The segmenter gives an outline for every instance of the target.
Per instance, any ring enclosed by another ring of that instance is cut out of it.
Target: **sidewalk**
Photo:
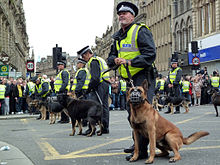
[[[4,151],[0,151],[0,165],[34,165],[24,153],[17,148],[16,147],[4,142],[0,141],[0,148],[4,146],[8,146],[11,148],[8,150]]]
[[[14,114],[12,115],[0,115],[0,120],[13,119],[19,119],[32,118],[36,118],[40,115],[38,114],[34,115],[26,114]]]
[[[33,165],[33,164],[25,154],[24,156],[24,153],[14,146],[4,142],[0,141],[0,148],[4,146],[8,146],[11,148],[8,150],[4,151],[0,151],[0,165]],[[6,116],[0,115],[0,120],[17,119],[33,118],[37,118],[39,115],[21,114],[16,114],[12,115],[4,115]]]

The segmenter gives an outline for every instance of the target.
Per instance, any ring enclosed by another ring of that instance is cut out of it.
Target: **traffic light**
[[[192,53],[198,53],[198,42],[196,41],[192,41],[191,43],[191,47]]]
[[[56,69],[57,67],[57,61],[58,61],[62,60],[62,47],[58,47],[58,44],[55,45],[57,46],[53,48],[53,68]]]

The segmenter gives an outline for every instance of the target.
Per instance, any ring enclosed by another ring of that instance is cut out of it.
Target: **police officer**
[[[68,70],[66,69],[65,68],[66,64],[65,59],[62,60],[57,62],[57,67],[59,71],[59,72],[56,77],[54,84],[54,89],[57,95],[58,102],[62,105],[67,104],[65,101],[66,101],[67,95],[68,90],[69,92],[70,84],[70,74]],[[61,114],[61,120],[57,122],[59,123],[69,123],[69,118],[63,111]]]
[[[47,106],[45,105],[47,98],[48,95],[49,97],[50,87],[49,82],[43,78],[37,78],[36,81],[35,90],[35,94],[36,98],[37,98],[43,101],[43,106]],[[47,110],[46,115],[46,119],[49,119],[49,113]],[[41,117],[41,113],[40,116],[36,119],[41,119],[42,115]]]
[[[211,84],[212,88],[214,88],[218,93],[219,89],[220,79],[216,71],[213,71],[213,75],[210,80],[211,80]]]
[[[0,80],[0,105],[1,103],[0,110],[0,115],[4,115],[5,107],[5,98],[6,86],[4,85],[2,80]]]
[[[159,73],[158,78],[156,81],[156,90],[155,88],[156,93],[163,94],[164,93],[165,81],[161,73],[160,75]]]
[[[87,68],[85,68],[85,66],[87,62],[84,60],[80,58],[78,58],[77,65],[77,71],[75,75],[75,78],[73,82],[72,91],[75,91],[75,94],[77,98],[81,98],[86,99],[86,90],[88,89],[89,79],[90,81],[90,76],[89,72]]]
[[[190,88],[190,83],[185,75],[184,77],[183,75],[183,81],[181,83],[182,91],[182,95],[190,101],[191,101],[190,98],[189,90]]]
[[[108,134],[109,132],[109,109],[108,103],[109,87],[108,83],[106,83],[103,79],[104,77],[105,80],[109,80],[109,75],[108,71],[105,75],[104,73],[108,68],[107,64],[106,64],[105,60],[100,57],[94,55],[88,45],[77,52],[78,55],[82,57],[86,62],[87,60],[87,64],[86,66],[89,71],[91,78],[88,86],[89,98],[90,99],[95,100],[101,104],[102,104],[103,108],[103,115],[102,120],[103,128],[102,133],[104,134]],[[85,135],[86,135],[90,133],[91,131],[91,129],[89,129],[82,134]]]
[[[180,97],[181,95],[180,83],[182,75],[182,70],[179,66],[178,68],[178,56],[176,52],[174,52],[173,56],[172,54],[171,63],[171,67],[168,77],[168,83],[169,95],[172,97]],[[179,114],[180,112],[180,106],[177,106],[175,111],[174,114]],[[171,112],[170,107],[168,107],[168,111],[164,113],[169,113]]]
[[[117,12],[121,29],[113,35],[114,42],[111,48],[108,59],[108,64],[111,68],[115,65],[120,65],[119,69],[119,73],[123,78],[128,80],[128,75],[126,69],[123,64],[127,64],[132,78],[134,86],[140,86],[145,79],[147,79],[149,84],[149,89],[147,95],[149,102],[152,102],[153,97],[155,88],[155,84],[154,67],[151,65],[154,63],[156,56],[156,50],[152,34],[147,26],[143,24],[134,23],[134,19],[138,14],[138,10],[137,6],[132,3],[128,2],[122,2],[117,5]],[[149,140],[140,135],[139,142],[140,146],[139,147],[140,150],[138,159],[142,159],[148,156],[147,152],[147,148]],[[135,146],[131,146],[130,148],[123,150],[126,152],[133,152]],[[128,120],[130,120],[130,110],[129,106],[127,107],[129,116],[128,115]],[[126,157],[126,160],[130,160],[134,153]]]

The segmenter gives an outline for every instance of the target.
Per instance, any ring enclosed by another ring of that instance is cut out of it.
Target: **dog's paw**
[[[138,157],[137,156],[133,156],[129,161],[129,162],[133,162],[137,161]]]
[[[75,134],[76,133],[73,133],[69,134],[69,136],[74,136]]]
[[[173,158],[170,158],[169,161],[169,163],[175,163],[177,161]]]
[[[148,158],[145,162],[145,164],[152,164],[153,162],[153,160],[149,158],[149,160]]]
[[[103,134],[100,132],[96,134],[98,135],[96,136],[101,136]]]

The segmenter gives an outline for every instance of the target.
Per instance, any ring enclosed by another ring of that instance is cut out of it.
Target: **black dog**
[[[89,137],[93,135],[95,131],[95,128],[97,122],[101,130],[96,134],[99,136],[103,135],[102,134],[102,115],[103,111],[102,106],[101,104],[92,100],[79,100],[72,98],[68,96],[62,96],[61,102],[60,102],[64,109],[63,109],[66,114],[71,118],[72,126],[72,132],[70,135],[70,136],[74,136],[75,134],[75,129],[76,121],[78,121],[79,129],[79,133],[77,134],[81,135],[82,133],[82,119],[86,119],[89,123],[91,127],[92,131],[87,135]]]
[[[216,111],[216,117],[218,117],[218,111],[217,106],[220,106],[220,93],[219,93],[213,88],[211,88],[207,90],[207,92],[210,96],[211,94],[212,102]]]
[[[62,112],[64,107],[57,101],[57,97],[55,96],[53,97],[48,97],[47,100],[47,108],[49,112],[50,116],[50,123],[48,124],[53,124],[56,122],[57,114],[60,119],[61,115],[61,111]]]
[[[184,113],[188,113],[189,111],[189,106],[190,102],[187,98],[183,97],[174,97],[168,96],[164,96],[163,95],[162,100],[164,103],[164,104],[169,106],[171,110],[170,114],[173,114],[174,110],[174,107],[179,106],[184,106],[182,107],[186,110],[185,111]]]

